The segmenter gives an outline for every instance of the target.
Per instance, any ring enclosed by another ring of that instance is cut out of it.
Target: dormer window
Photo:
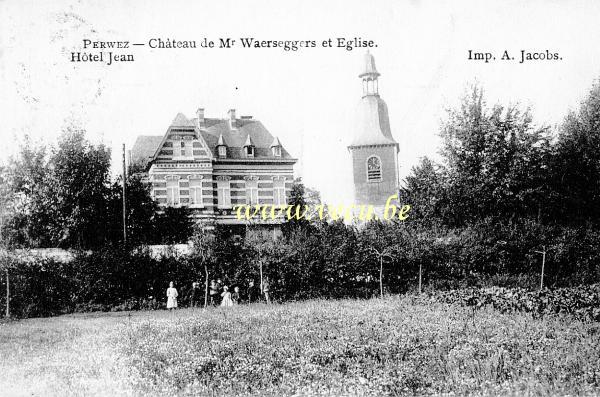
[[[248,135],[243,146],[245,155],[247,157],[254,157],[255,155],[255,148],[252,140],[250,136],[251,135]]]
[[[218,139],[217,146],[216,144],[217,150],[217,154],[219,158],[223,158],[227,157],[227,147],[224,141],[224,139],[222,135],[220,135]]]
[[[271,147],[272,155],[275,157],[281,157],[282,154],[281,145],[277,137],[275,137],[272,142]]]

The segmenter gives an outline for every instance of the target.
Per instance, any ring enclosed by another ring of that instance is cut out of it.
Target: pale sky
[[[301,159],[295,172],[310,186],[318,189],[329,203],[352,203],[350,155],[346,149],[353,132],[354,111],[362,94],[358,76],[365,49],[311,48],[288,51],[280,49],[149,49],[147,45],[120,51],[134,55],[135,62],[118,64],[70,63],[70,51],[101,51],[83,49],[83,39],[146,43],[153,38],[187,40],[252,37],[262,40],[316,40],[318,47],[324,39],[341,37],[374,40],[378,47],[372,49],[380,75],[380,95],[388,103],[392,133],[400,145],[400,176],[405,176],[421,156],[435,156],[439,148],[437,133],[446,108],[455,105],[469,83],[477,81],[484,87],[489,103],[519,102],[532,107],[536,122],[552,125],[560,122],[569,109],[575,109],[600,73],[600,2],[596,1],[322,1],[45,1],[0,1],[0,138],[7,149],[0,152],[0,162],[16,150],[18,138],[27,132],[37,140],[53,144],[62,127],[71,120],[84,127],[93,142],[103,142],[113,148],[113,160],[117,171],[122,142],[130,149],[137,135],[163,135],[178,111],[194,118],[197,107],[205,107],[206,117],[225,117],[228,109],[236,107],[238,115],[253,115],[278,137],[292,155]],[[520,50],[559,53],[563,60],[518,63]],[[494,53],[498,60],[488,63],[467,60],[469,50]],[[505,49],[516,58],[514,62],[498,61]]]

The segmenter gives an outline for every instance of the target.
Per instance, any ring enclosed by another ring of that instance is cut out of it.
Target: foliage
[[[520,288],[512,288],[496,287],[477,289],[469,289],[433,292],[429,294],[430,298],[440,302],[461,304],[478,308],[489,305],[502,313],[508,313],[516,311],[522,311],[532,313],[540,316],[560,313],[573,315],[582,320],[600,321],[600,284],[589,285],[549,290],[530,291]]]
[[[191,216],[191,210],[186,207],[167,207],[155,216],[155,223],[156,237],[154,241],[155,244],[175,244],[188,242],[193,234],[194,228],[194,222]]]
[[[155,201],[151,198],[149,184],[143,181],[139,174],[128,175],[126,182],[126,206],[127,234],[128,244],[131,246],[137,246],[150,243],[160,239],[158,231],[162,225],[155,225],[157,219],[155,215],[158,210],[158,206]],[[107,199],[108,208],[107,225],[108,233],[107,240],[114,243],[122,242],[123,238],[122,214],[122,196],[122,177],[118,177],[116,181],[111,184],[109,195]]]
[[[561,223],[572,224],[580,224],[590,221],[596,223],[600,222],[600,81],[596,81],[577,111],[569,113],[561,126],[550,166],[550,183],[552,187],[550,194],[551,209],[554,219]]]
[[[85,131],[69,128],[64,131],[55,147],[48,149],[44,146],[35,144],[25,137],[19,153],[2,172],[1,204],[2,208],[2,232],[8,246],[25,248],[54,247],[77,249],[99,249],[106,244],[121,244],[123,239],[122,210],[122,178],[110,181],[110,150],[103,145],[94,145],[85,138]],[[150,196],[149,185],[136,173],[127,176],[127,228],[129,244],[134,246],[152,243],[176,243],[187,242],[192,232],[192,222],[185,216],[190,213],[185,209],[168,209],[166,214],[155,216],[158,208]]]

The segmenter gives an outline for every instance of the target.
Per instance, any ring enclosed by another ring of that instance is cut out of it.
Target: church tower
[[[352,157],[354,192],[354,205],[372,205],[378,213],[385,205],[388,198],[393,195],[398,194],[399,185],[398,176],[398,158],[399,146],[392,136],[386,103],[380,98],[378,90],[378,73],[373,55],[368,52],[364,57],[363,69],[359,76],[362,81],[362,97],[357,108],[354,135],[352,142],[348,147]]]

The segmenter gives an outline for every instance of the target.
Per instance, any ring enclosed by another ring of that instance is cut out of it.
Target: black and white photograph
[[[247,0],[51,0],[0,0],[0,396],[600,396],[600,2],[593,0],[405,0]]]

